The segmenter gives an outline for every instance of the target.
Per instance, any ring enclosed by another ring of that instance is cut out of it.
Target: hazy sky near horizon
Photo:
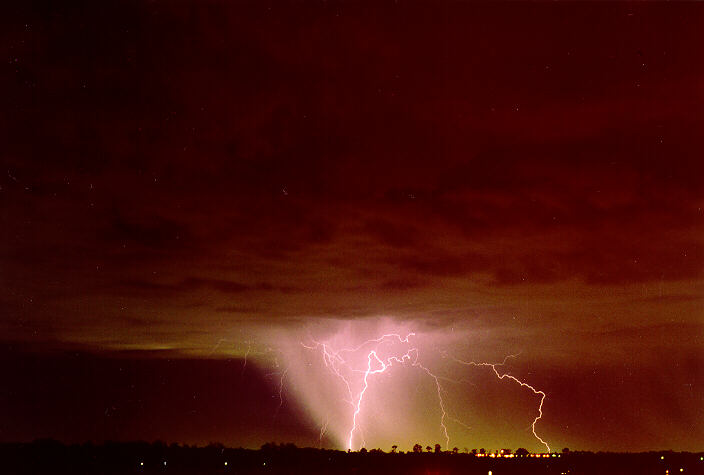
[[[704,441],[704,310],[704,279],[703,7],[697,4],[390,3],[307,2],[134,1],[10,6],[3,18],[2,47],[5,63],[0,184],[0,325],[3,371],[13,383],[0,396],[6,419],[0,438],[150,438],[257,445],[272,439],[317,444],[320,425],[294,388],[276,424],[245,416],[244,406],[278,412],[278,378],[288,366],[277,349],[282,334],[303,338],[316,328],[384,323],[424,335],[462,336],[450,346],[468,360],[496,361],[520,352],[511,370],[548,394],[541,428],[557,445],[600,450],[699,449]],[[105,408],[100,427],[89,425],[91,413],[75,408],[82,425],[62,430],[66,401],[59,395],[72,391],[57,378],[49,390],[35,380],[44,364],[77,378],[91,401],[85,407]],[[528,443],[523,419],[518,429],[505,420],[491,430],[451,428],[464,444]],[[134,394],[111,385],[98,369],[121,364],[143,381]],[[486,380],[447,390],[458,408],[477,403],[467,394],[498,394]],[[186,402],[199,386],[230,416],[216,423],[217,413]],[[175,385],[179,367],[197,368],[219,376],[230,363],[234,380],[202,379],[198,369],[183,371],[191,380]],[[535,406],[518,393],[505,413],[531,419]],[[154,394],[172,398],[148,424],[140,417],[156,407]],[[174,390],[165,395],[147,375],[164,372]],[[219,384],[227,384],[238,410],[216,395]],[[197,425],[172,422],[192,410],[202,419]],[[421,436],[428,423],[422,418],[408,422]],[[42,403],[50,413],[44,419],[28,415]],[[252,354],[252,367],[241,372],[243,356]],[[156,428],[168,418],[171,429],[160,434]],[[305,387],[305,371],[292,384]],[[444,352],[438,337],[431,351]],[[96,397],[94,383],[107,388]],[[323,444],[339,446],[333,436]]]

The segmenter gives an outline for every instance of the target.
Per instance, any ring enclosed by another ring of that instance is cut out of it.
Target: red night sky
[[[307,381],[279,346],[283,335],[298,335],[334,324],[370,328],[382,321],[418,333],[437,356],[496,362],[516,353],[509,371],[547,394],[538,431],[558,448],[636,451],[656,449],[697,450],[704,445],[704,37],[704,5],[692,3],[551,3],[194,1],[13,2],[0,17],[3,54],[0,205],[0,442],[50,437],[66,441],[143,440],[256,447],[269,440],[344,449],[333,434],[320,440],[319,405],[302,396]],[[448,423],[452,437],[465,447],[534,445],[525,434],[536,409],[532,395],[478,376],[470,381],[445,366],[433,367],[443,378],[460,378],[443,387],[455,414],[493,404],[495,422]],[[439,442],[437,428],[402,413],[397,422],[424,446]],[[369,398],[406,388],[390,374],[375,379]],[[425,394],[420,378],[413,394]]]

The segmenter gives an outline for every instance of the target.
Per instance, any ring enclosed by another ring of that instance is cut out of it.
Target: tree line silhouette
[[[704,454],[661,452],[630,454],[574,452],[565,449],[560,456],[534,458],[524,449],[515,450],[513,458],[489,457],[485,449],[460,451],[458,446],[444,452],[439,444],[423,447],[416,443],[411,450],[404,453],[394,444],[388,453],[378,448],[353,452],[312,448],[300,448],[291,443],[267,443],[257,450],[227,447],[216,442],[203,447],[155,442],[108,442],[98,445],[90,443],[67,445],[48,439],[27,443],[0,443],[0,473],[11,475],[156,474],[194,475],[229,474],[302,474],[319,473],[388,475],[403,474],[484,474],[490,473],[516,475],[574,473],[627,474],[651,475],[667,473],[704,473]]]

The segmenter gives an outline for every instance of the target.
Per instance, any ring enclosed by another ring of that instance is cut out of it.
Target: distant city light
[[[140,466],[144,466],[144,462],[140,462]]]
[[[226,460],[224,463],[224,466],[227,466],[228,464],[228,463]]]

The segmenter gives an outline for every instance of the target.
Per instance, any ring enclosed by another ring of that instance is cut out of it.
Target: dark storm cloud
[[[181,282],[178,286],[184,289],[189,289],[206,288],[228,293],[238,293],[253,287],[251,286],[235,282],[217,279],[206,279],[193,277],[189,277]]]
[[[179,241],[187,242],[189,237],[187,231],[187,227],[174,221],[156,216],[145,217],[139,221],[129,221],[117,212],[111,221],[109,229],[105,237],[123,243],[135,244],[152,248],[162,248],[176,245]]]
[[[433,252],[433,257],[425,257],[421,255],[411,255],[392,262],[397,265],[402,272],[411,272],[414,274],[426,275],[457,276],[468,275],[478,272],[485,271],[491,267],[490,259],[488,257],[476,254],[447,255],[443,256],[440,252]]]
[[[395,280],[387,280],[381,283],[377,288],[381,291],[405,291],[418,288],[426,285],[421,280],[415,279],[399,279]]]
[[[375,240],[392,247],[409,247],[416,243],[418,232],[415,228],[406,224],[397,224],[392,222],[379,219],[375,219],[365,222],[364,229],[365,233],[372,236]]]
[[[227,280],[195,277],[187,277],[179,282],[172,284],[164,284],[147,281],[126,281],[119,283],[119,288],[125,289],[129,292],[131,290],[141,293],[153,294],[167,297],[203,289],[208,290],[214,290],[226,294],[238,294],[250,291],[261,291],[292,292],[297,289],[288,287],[275,286],[271,284],[262,282],[254,284],[247,284],[239,282]]]
[[[140,4],[19,8],[9,49],[17,59],[15,80],[7,83],[16,117],[5,131],[10,166],[2,188],[18,202],[7,211],[9,261],[17,268],[33,260],[54,267],[79,266],[82,258],[108,263],[121,274],[111,281],[139,281],[129,275],[143,263],[174,259],[191,266],[231,249],[247,256],[230,267],[251,270],[260,258],[283,266],[310,259],[320,247],[335,246],[348,252],[334,259],[336,267],[363,267],[391,282],[403,282],[405,272],[451,277],[489,273],[497,284],[549,283],[575,279],[598,284],[696,278],[701,274],[701,242],[695,237],[701,228],[701,120],[691,111],[701,106],[699,48],[694,47],[695,22],[681,20],[677,10],[641,9],[635,17],[617,14],[606,19],[597,7],[579,6],[580,23],[558,6],[540,12],[552,27],[537,34],[520,20],[534,8],[520,5],[508,13],[483,6],[456,6],[451,16],[447,7],[408,6],[400,18],[396,9],[384,6],[376,19],[353,5],[290,7],[229,6],[215,1],[196,8]],[[215,284],[185,285],[187,275],[175,275],[170,285],[154,280],[153,287],[225,289]],[[578,33],[597,20],[606,38],[596,44]],[[425,40],[411,33],[419,15],[428,16]],[[676,35],[653,33],[648,24],[678,25]],[[36,245],[47,230],[59,239],[51,245]],[[373,258],[365,252],[363,242],[381,246]],[[511,40],[500,33],[504,26],[517,30]],[[504,244],[523,235],[528,244]],[[22,215],[28,218],[23,230],[18,227]],[[293,13],[298,22],[280,21]],[[457,241],[450,251],[443,239]]]
[[[240,306],[227,306],[223,307],[219,307],[214,310],[220,312],[226,313],[247,314],[251,314],[260,312],[261,308],[254,307]]]
[[[694,302],[704,300],[704,296],[700,295],[686,294],[677,294],[673,295],[664,295],[654,296],[637,299],[638,302],[668,303],[671,302]]]

